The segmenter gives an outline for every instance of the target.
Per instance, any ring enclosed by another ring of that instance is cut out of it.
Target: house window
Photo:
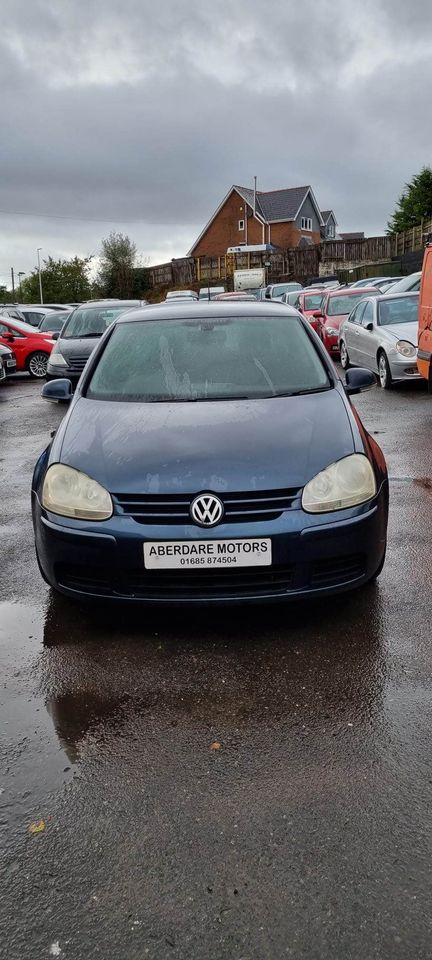
[[[245,223],[244,219],[240,219],[238,222],[238,227],[239,231],[244,231],[245,227]]]
[[[301,228],[302,230],[312,232],[312,219],[310,218],[302,217],[301,220]]]
[[[332,224],[328,224],[327,229],[327,236],[331,238],[333,238],[335,235],[334,225]]]

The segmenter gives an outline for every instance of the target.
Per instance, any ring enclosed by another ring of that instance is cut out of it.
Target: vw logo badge
[[[191,517],[196,524],[203,527],[212,527],[216,525],[221,521],[224,514],[224,508],[223,504],[219,498],[212,494],[201,494],[192,501],[190,508]]]

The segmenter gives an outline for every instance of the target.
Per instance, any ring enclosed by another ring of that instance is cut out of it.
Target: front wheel
[[[392,385],[392,378],[390,368],[386,354],[382,350],[378,357],[378,375],[381,388],[387,390],[391,389]]]
[[[30,375],[33,379],[43,379],[46,375],[47,370],[48,354],[42,351],[38,351],[30,355],[27,361],[26,367]]]
[[[350,367],[350,362],[348,353],[345,342],[342,339],[340,342],[340,360],[343,370],[348,370]]]

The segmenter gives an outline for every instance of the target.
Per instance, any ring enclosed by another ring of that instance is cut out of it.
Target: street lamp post
[[[43,300],[42,281],[41,273],[40,258],[40,252],[43,248],[37,248],[38,262],[39,283],[40,295],[40,300],[41,304],[43,304]]]
[[[22,300],[22,277],[26,276],[25,275],[25,272],[21,271],[19,273],[18,271],[19,287],[19,292],[20,300]]]

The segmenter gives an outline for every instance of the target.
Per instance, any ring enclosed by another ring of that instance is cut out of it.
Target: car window
[[[69,313],[62,311],[63,312],[46,315],[39,325],[38,329],[41,332],[50,331],[55,332],[60,331],[70,315]]]
[[[309,295],[304,295],[304,299],[303,302],[305,310],[309,311],[314,310],[318,311],[320,309],[324,299],[324,295],[321,293]]]
[[[285,316],[273,317],[236,316],[232,317],[139,321],[118,324],[107,342],[86,392],[89,398],[126,401],[161,402],[231,399],[256,399],[329,389],[331,385],[323,362],[300,319],[293,317],[288,323]]]
[[[62,339],[95,338],[100,337],[110,325],[116,317],[133,307],[122,305],[114,306],[106,306],[100,305],[96,307],[85,307],[76,309],[67,322],[62,332]]]
[[[38,326],[40,322],[46,314],[44,312],[28,311],[22,311],[24,317],[26,321],[30,323],[33,326]]]
[[[350,323],[357,324],[361,324],[361,320],[365,305],[365,303],[360,302],[354,309],[348,318]]]
[[[383,300],[379,303],[378,312],[378,326],[384,326],[401,323],[417,323],[418,319],[418,307],[419,299],[416,294],[411,297],[390,298],[387,300]]]
[[[329,316],[333,316],[350,314],[356,304],[365,297],[365,292],[359,292],[356,294],[350,294],[330,297],[329,299],[327,313]]]
[[[361,321],[363,326],[366,327],[366,325],[374,320],[374,307],[373,303],[369,301],[370,302],[366,302],[363,311]]]
[[[8,327],[4,324],[1,324],[0,322],[0,335],[2,335],[6,334],[10,332]]]
[[[10,333],[14,336],[18,338],[23,338],[29,334],[35,335],[35,328],[30,325],[26,323],[13,320],[11,326],[7,325],[5,328],[7,333]]]

